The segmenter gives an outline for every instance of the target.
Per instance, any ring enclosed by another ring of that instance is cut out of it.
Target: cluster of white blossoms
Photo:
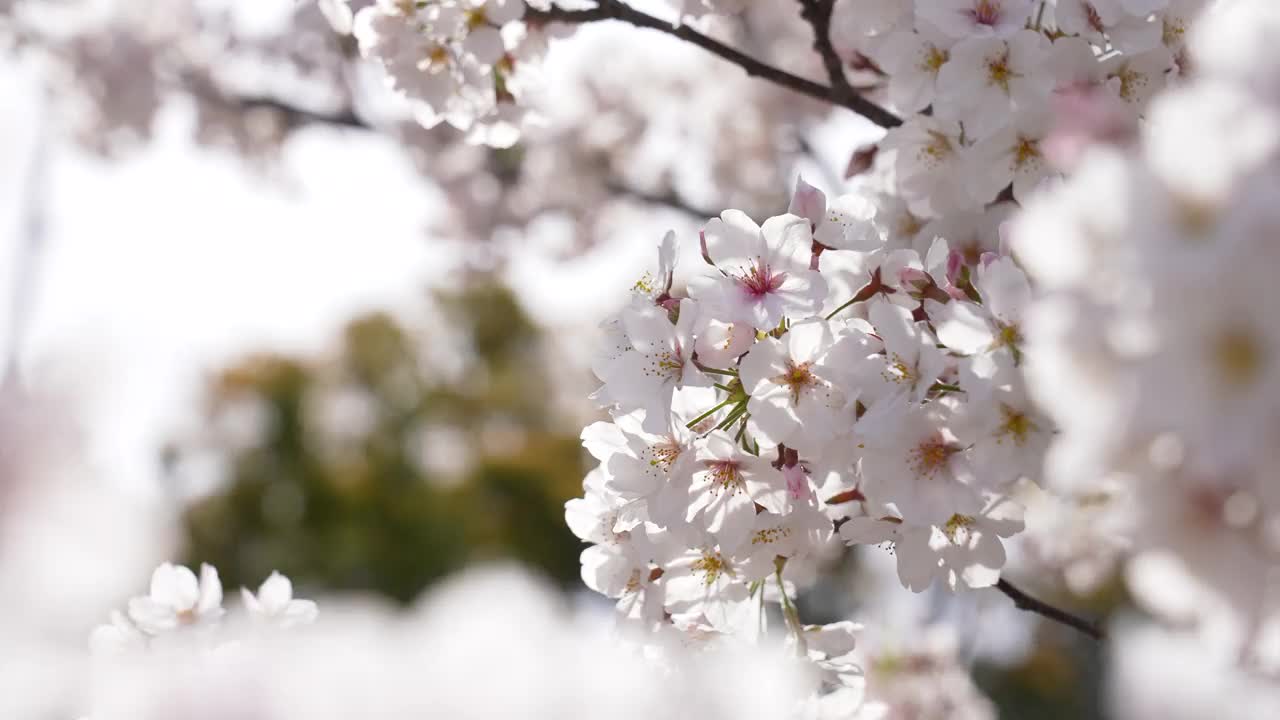
[[[630,304],[606,324],[606,348],[593,367],[603,385],[595,397],[612,418],[584,430],[584,445],[599,462],[566,510],[570,526],[590,546],[581,557],[586,584],[614,599],[624,620],[660,634],[751,633],[764,603],[777,603],[797,644],[806,636],[793,600],[837,543],[880,545],[895,553],[899,580],[917,593],[937,583],[952,590],[995,586],[1006,559],[1004,541],[1024,529],[1015,491],[1049,468],[1055,493],[1082,506],[1124,508],[1125,522],[1103,519],[1098,526],[1127,531],[1108,551],[1137,549],[1127,572],[1139,598],[1175,618],[1228,626],[1239,643],[1276,627],[1273,581],[1280,556],[1280,488],[1269,473],[1280,423],[1280,335],[1270,235],[1280,224],[1271,195],[1280,184],[1280,94],[1272,71],[1280,66],[1280,9],[1248,0],[1215,14],[1201,35],[1191,32],[1206,0],[849,0],[837,4],[831,25],[838,50],[882,72],[892,105],[905,119],[878,143],[874,168],[852,193],[832,201],[800,180],[788,213],[757,223],[734,209],[705,224],[699,236],[704,264],[677,285],[675,236],[663,239],[657,270],[638,281]],[[1173,84],[1178,90],[1153,104],[1155,93]]]
[[[912,213],[924,218],[981,210],[1009,187],[1018,201],[1053,172],[1053,149],[1044,145],[1054,124],[1054,106],[1088,96],[1111,123],[1140,116],[1148,100],[1186,65],[1185,31],[1206,0],[843,0],[835,3],[830,22],[832,45],[851,66],[874,68],[891,107],[907,121],[887,137],[880,149],[896,152],[897,191]],[[528,114],[528,96],[547,43],[542,31],[523,22],[524,0],[379,0],[353,14],[348,0],[319,0],[323,12],[337,31],[356,35],[363,56],[379,62],[391,88],[414,103],[419,120],[429,128],[444,120],[470,133],[473,141],[499,146],[515,143]],[[738,13],[744,7],[739,0],[681,0],[675,4],[679,18]],[[537,10],[551,9],[551,2],[533,3]]]
[[[92,636],[107,678],[94,691],[94,720],[246,716],[258,718],[462,716],[790,718],[990,717],[945,630],[916,633],[908,650],[864,653],[853,622],[806,625],[795,600],[844,544],[891,550],[900,584],[913,591],[987,588],[1000,583],[1008,539],[1024,530],[1019,491],[1036,482],[1099,513],[1097,529],[1122,529],[1128,586],[1138,601],[1193,632],[1186,655],[1210,658],[1224,676],[1252,663],[1245,718],[1274,712],[1280,649],[1275,583],[1280,574],[1280,488],[1273,471],[1280,426],[1280,249],[1273,240],[1280,219],[1280,2],[1235,0],[1190,29],[1207,0],[844,0],[831,19],[838,51],[883,75],[891,105],[905,119],[879,142],[874,168],[856,192],[832,199],[799,180],[788,213],[757,222],[735,209],[705,223],[697,239],[703,263],[677,269],[678,238],[663,238],[656,269],[636,282],[629,304],[606,323],[607,344],[593,366],[603,384],[594,396],[610,418],[585,428],[582,442],[598,463],[566,510],[567,525],[590,546],[581,555],[583,581],[616,603],[628,643],[581,630],[544,591],[504,580],[442,591],[403,618],[340,609],[328,630],[279,574],[242,600],[259,633],[231,634],[215,570],[160,566],[150,588]],[[519,1],[380,1],[353,14],[343,0],[327,0],[325,14],[383,66],[396,89],[419,104],[426,124],[448,119],[498,145],[514,138],[517,86],[527,48]],[[1121,697],[1124,717],[1197,717],[1234,710],[1219,687],[1204,704],[1174,708]],[[1118,623],[1119,675],[1140,677],[1167,646],[1144,640]],[[785,652],[763,652],[771,616],[786,626]],[[728,12],[741,3],[701,0],[682,4],[685,13]],[[1159,678],[1156,694],[1181,699],[1196,685]],[[1078,559],[1075,538],[1061,538],[1060,555]],[[374,679],[355,685],[326,681],[363,673]],[[497,682],[489,674],[496,656],[505,667]]]
[[[1280,656],[1255,657],[1280,620],[1273,583],[1280,566],[1280,485],[1275,474],[1280,420],[1280,289],[1274,279],[1280,256],[1275,236],[1280,224],[1280,94],[1276,71],[1280,66],[1280,5],[1247,1],[1220,5],[1192,34],[1189,53],[1196,69],[1192,81],[1152,102],[1144,128],[1133,144],[1091,148],[1067,184],[1031,203],[1010,231],[1015,250],[1045,296],[1035,303],[1026,349],[1033,392],[1061,430],[1045,470],[1050,489],[1122,506],[1134,552],[1126,571],[1131,591],[1148,608],[1246,650],[1243,656],[1276,669]]]
[[[294,598],[290,580],[274,572],[255,593],[241,590],[248,623],[224,611],[217,570],[204,564],[198,576],[191,569],[166,563],[155,569],[149,591],[92,633],[86,720],[169,720],[174,717],[339,720],[352,717],[403,718],[442,714],[450,717],[609,718],[693,717],[715,719],[880,720],[908,712],[983,720],[994,717],[990,703],[977,692],[959,658],[953,634],[943,627],[921,627],[891,645],[863,652],[860,658],[878,682],[873,692],[864,687],[861,666],[854,662],[855,624],[848,622],[801,627],[788,644],[777,645],[711,631],[643,637],[637,644],[596,618],[570,614],[554,590],[519,569],[472,569],[428,592],[413,608],[397,612],[370,601],[332,599],[318,623],[316,603]],[[499,651],[508,670],[497,685],[484,670]],[[79,690],[74,682],[64,682],[64,691]]]
[[[812,690],[821,673],[847,672],[848,635],[813,631],[807,663],[782,649],[726,643],[670,643],[647,655],[617,641],[608,625],[567,611],[558,592],[520,570],[476,568],[431,590],[413,607],[398,611],[367,600],[332,599],[317,622],[314,604],[293,598],[288,580],[274,573],[256,594],[245,592],[244,603],[256,623],[237,623],[221,610],[221,588],[215,571],[206,565],[200,573],[166,564],[156,570],[149,595],[131,600],[128,611],[95,632],[87,720],[171,720],[175,718],[253,718],[263,720],[448,717],[471,718],[608,718],[620,720],[666,717],[746,720],[884,717],[884,705],[867,701],[857,686],[818,699]],[[952,653],[946,653],[940,670],[963,674]],[[498,677],[491,670],[496,657],[505,669]],[[907,683],[914,670],[894,673]]]
[[[866,57],[885,75],[889,102],[906,122],[890,131],[880,145],[895,173],[892,190],[915,216],[926,220],[984,211],[1000,197],[1024,202],[1034,189],[1070,162],[1074,144],[1062,127],[1064,115],[1086,116],[1091,124],[1122,128],[1141,117],[1151,97],[1186,70],[1185,31],[1207,0],[897,0],[843,0],[836,5],[831,27],[841,53]]]
[[[511,146],[518,138],[528,109],[520,102],[536,78],[536,63],[545,48],[545,41],[531,36],[529,28],[520,21],[526,8],[523,0],[380,0],[352,14],[347,0],[322,0],[321,9],[337,32],[354,34],[363,57],[376,61],[385,73],[387,86],[412,103],[416,120],[427,128],[445,122],[468,133],[469,141],[499,147]]]
[[[1008,497],[1014,482],[1037,473],[1052,427],[1029,403],[1022,374],[1023,311],[1032,298],[1027,279],[1010,257],[984,253],[972,265],[940,237],[925,255],[892,244],[868,201],[853,194],[828,203],[822,193],[800,181],[789,214],[767,219],[761,227],[733,209],[707,223],[700,234],[705,266],[688,278],[686,297],[674,293],[676,238],[668,234],[659,251],[659,269],[637,283],[632,301],[607,327],[612,340],[594,367],[604,384],[596,396],[613,417],[584,430],[584,445],[601,463],[585,480],[586,496],[567,505],[569,525],[592,546],[583,553],[583,578],[590,587],[618,599],[625,616],[655,629],[733,632],[752,622],[754,601],[779,601],[794,630],[799,626],[790,597],[834,542],[887,545],[896,552],[899,579],[918,592],[937,581],[952,589],[992,586],[1006,558],[1001,540],[1021,530],[1021,508]],[[826,267],[858,269],[866,284],[851,296],[828,290]]]
[[[114,654],[143,649],[195,633],[214,631],[224,619],[223,588],[216,569],[209,565],[202,565],[199,577],[187,567],[164,563],[155,570],[152,576],[148,594],[132,598],[128,603],[126,612],[112,611],[109,624],[101,625],[93,631],[91,643],[96,653]],[[274,571],[256,593],[242,587],[241,595],[244,608],[253,622],[275,626],[284,629],[313,622],[317,615],[317,606],[313,601],[294,598],[291,580]]]

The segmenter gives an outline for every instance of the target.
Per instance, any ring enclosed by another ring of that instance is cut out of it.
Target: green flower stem
[[[732,397],[726,399],[717,405],[686,424],[686,429],[692,429],[698,424],[731,403],[736,399]]]
[[[787,594],[782,576],[782,572],[787,559],[780,557],[775,560],[775,578],[782,600],[783,613],[789,628],[796,638],[798,656],[807,656],[807,642],[804,637],[803,626],[800,620],[798,610]]]

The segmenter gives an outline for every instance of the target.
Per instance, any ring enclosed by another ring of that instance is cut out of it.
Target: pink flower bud
[[[807,219],[811,222],[811,227],[821,223],[826,213],[826,201],[825,194],[820,190],[806,183],[801,176],[798,176],[794,193],[787,212]]]
[[[950,285],[955,285],[964,267],[964,256],[963,251],[956,249],[952,249],[948,254],[946,266],[946,274],[947,280]]]
[[[931,279],[929,275],[920,269],[911,267],[904,267],[899,272],[899,284],[904,285],[921,286],[929,283]]]
[[[810,500],[814,494],[808,475],[801,464],[796,464],[789,466],[783,466],[782,471],[786,483],[789,496],[794,500]]]

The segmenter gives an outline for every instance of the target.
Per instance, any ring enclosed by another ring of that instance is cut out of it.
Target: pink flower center
[[[800,465],[795,465],[788,467],[784,467],[782,472],[785,480],[789,496],[795,500],[801,500],[806,499],[812,495],[812,490],[809,481],[808,475]]]
[[[816,385],[818,380],[811,370],[811,362],[796,363],[789,358],[786,362],[786,371],[778,376],[773,377],[772,381],[778,384],[787,386],[790,392],[793,404],[798,404],[802,392],[807,389]]]
[[[758,300],[769,294],[778,291],[787,277],[785,272],[774,273],[767,264],[757,261],[749,270],[737,278],[739,283],[751,299]]]
[[[1002,15],[1001,8],[1001,0],[979,0],[973,8],[969,12],[974,22],[979,25],[994,26],[998,23]]]
[[[951,456],[960,449],[951,445],[940,435],[935,435],[925,439],[908,452],[908,465],[917,477],[924,479],[932,479],[946,466]]]
[[[709,474],[710,485],[709,489],[711,494],[715,495],[722,491],[733,493],[744,490],[744,479],[740,471],[740,466],[738,462],[731,460],[714,460],[704,462]]]

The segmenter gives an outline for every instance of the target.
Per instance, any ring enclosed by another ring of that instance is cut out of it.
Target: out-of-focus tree
[[[197,440],[175,450],[179,455],[211,451],[222,458],[226,481],[214,493],[193,504],[187,514],[189,559],[217,564],[229,585],[252,582],[277,569],[310,586],[377,591],[406,602],[430,582],[469,563],[490,558],[514,558],[540,568],[565,584],[577,581],[579,544],[564,525],[562,504],[578,490],[582,469],[578,439],[552,408],[553,383],[542,359],[540,331],[527,319],[509,292],[496,284],[477,283],[435,297],[444,321],[429,334],[416,333],[388,313],[370,313],[348,324],[333,355],[317,359],[258,354],[222,371],[210,386],[206,425]],[[466,360],[450,370],[443,346],[464,348]]]

